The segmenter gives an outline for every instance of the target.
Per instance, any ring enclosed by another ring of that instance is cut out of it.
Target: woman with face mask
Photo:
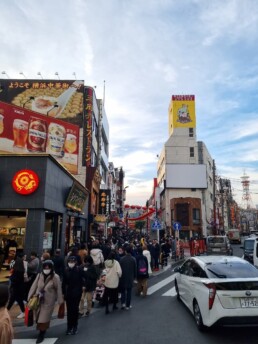
[[[79,308],[79,304],[81,299],[83,287],[83,269],[77,265],[77,260],[76,256],[68,256],[68,266],[64,273],[62,285],[63,294],[66,302],[67,314],[67,328],[66,335],[76,335],[78,332],[78,324]]]
[[[51,318],[53,313],[56,301],[57,301],[59,305],[63,303],[63,298],[61,284],[59,276],[54,272],[54,265],[52,260],[45,260],[42,264],[42,272],[38,274],[29,292],[28,300],[34,295],[39,295],[40,305],[38,309],[35,313],[35,317],[37,325],[37,330],[39,330],[38,337],[36,343],[40,343],[44,341],[46,331],[49,327]]]

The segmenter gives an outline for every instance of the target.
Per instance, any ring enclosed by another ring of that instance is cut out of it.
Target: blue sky
[[[1,40],[0,65],[10,78],[23,77],[18,73],[23,72],[27,78],[37,78],[40,71],[44,78],[54,78],[57,71],[61,79],[72,79],[75,71],[77,79],[83,79],[89,86],[96,86],[97,97],[103,98],[103,81],[106,80],[105,106],[110,128],[110,160],[117,166],[123,166],[126,177],[128,203],[144,205],[152,190],[152,182],[156,174],[157,155],[168,138],[168,107],[172,94],[194,94],[196,98],[197,139],[204,142],[216,164],[218,175],[231,179],[236,200],[240,203],[242,194],[240,178],[245,171],[252,181],[250,188],[253,203],[258,205],[258,2],[254,0],[116,0],[0,0]]]

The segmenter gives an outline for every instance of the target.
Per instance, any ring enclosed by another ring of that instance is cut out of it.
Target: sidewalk
[[[14,304],[11,309],[10,312],[11,319],[12,321],[13,327],[22,326],[24,326],[24,319],[17,319],[17,317],[20,313],[20,308],[18,305]],[[159,271],[153,271],[152,275],[153,277],[158,275],[171,268],[180,264],[184,261],[184,259],[176,260],[169,258],[168,263],[168,265],[162,269],[159,269]],[[59,307],[56,303],[56,305],[52,316],[52,319],[57,319],[57,315]],[[185,248],[184,250],[184,254],[185,258],[191,257],[190,256],[190,252],[189,248]]]

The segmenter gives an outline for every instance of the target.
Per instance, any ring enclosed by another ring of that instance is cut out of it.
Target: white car
[[[233,326],[258,326],[258,269],[244,259],[232,256],[200,256],[187,259],[181,266],[174,269],[176,273],[175,278],[175,287],[177,294],[177,298],[182,301],[187,306],[194,316],[196,324],[199,330],[204,330],[214,325]]]

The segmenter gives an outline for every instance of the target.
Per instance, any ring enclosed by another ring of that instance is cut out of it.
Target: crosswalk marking
[[[173,297],[177,295],[175,288],[174,286],[173,288],[169,289],[166,293],[162,294],[162,296],[168,296]]]
[[[12,344],[35,344],[36,339],[14,339],[12,342]],[[44,344],[54,344],[57,340],[59,338],[45,338],[44,340]]]
[[[152,295],[152,294],[160,289],[169,283],[173,281],[174,281],[175,277],[176,276],[172,275],[167,278],[156,284],[149,288],[148,287],[147,294],[148,295]]]

